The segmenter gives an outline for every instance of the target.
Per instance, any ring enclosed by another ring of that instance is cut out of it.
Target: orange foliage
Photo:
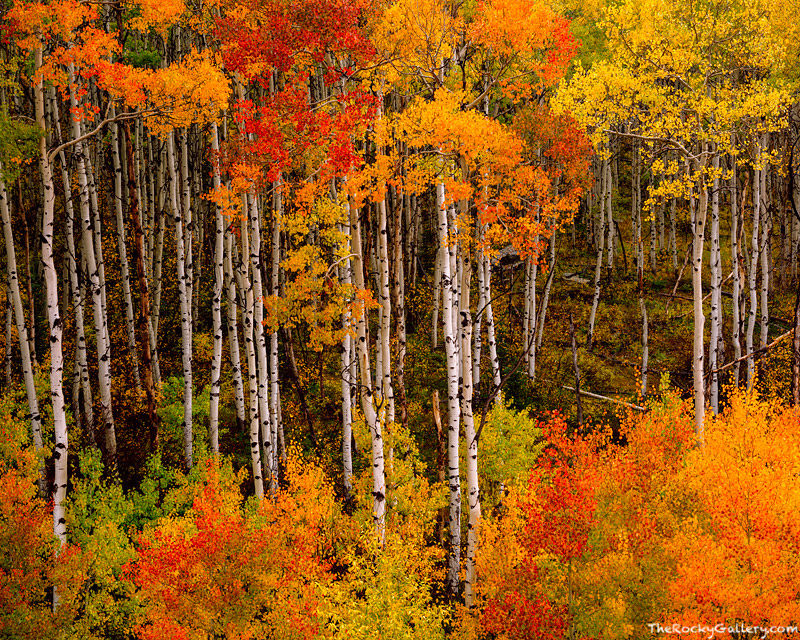
[[[222,637],[241,639],[266,637],[299,639],[316,637],[321,627],[316,612],[320,599],[320,586],[330,579],[327,556],[330,551],[329,532],[335,509],[332,489],[324,483],[320,470],[293,459],[287,471],[288,489],[260,503],[253,514],[242,509],[241,498],[233,477],[224,475],[214,462],[207,463],[204,481],[197,489],[191,510],[184,517],[163,519],[151,532],[141,536],[139,557],[125,568],[139,588],[144,604],[146,622],[138,626],[136,632],[141,639]]]

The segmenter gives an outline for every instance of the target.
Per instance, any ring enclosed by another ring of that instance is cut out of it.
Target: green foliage
[[[480,470],[484,485],[483,497],[493,503],[492,497],[502,485],[516,485],[527,480],[527,474],[534,465],[545,445],[538,422],[531,417],[529,410],[518,411],[508,407],[504,400],[496,403],[487,416],[486,422],[480,437]],[[476,415],[476,429],[480,418]]]
[[[174,466],[179,466],[183,460],[183,429],[184,411],[183,398],[184,382],[182,376],[171,376],[162,383],[161,391],[162,401],[157,411],[161,421],[160,435],[162,456],[165,462]],[[201,393],[193,395],[192,410],[193,432],[193,444],[196,458],[200,460],[207,455],[207,428],[209,413],[210,391],[209,387],[205,387]]]
[[[328,628],[336,640],[371,640],[375,638],[411,640],[444,640],[444,628],[450,616],[448,607],[433,601],[431,596],[432,576],[430,561],[424,549],[405,539],[389,534],[385,547],[374,554],[353,554],[348,558],[349,564],[347,576],[330,587],[328,594],[327,614],[329,618]],[[372,547],[372,539],[364,541],[367,548]]]
[[[123,493],[120,485],[103,481],[103,469],[100,450],[88,448],[78,453],[80,475],[74,481],[67,503],[68,527],[72,543],[80,548],[82,570],[85,574],[84,584],[77,594],[79,616],[73,624],[71,631],[75,636],[83,638],[124,638],[140,609],[132,584],[122,578],[122,566],[136,555],[125,524],[132,518],[134,505]]]
[[[39,140],[44,134],[37,125],[23,122],[11,118],[6,107],[2,106],[0,110],[0,161],[2,168],[0,175],[5,182],[10,183],[14,182],[22,171],[24,166],[30,163],[37,154]]]

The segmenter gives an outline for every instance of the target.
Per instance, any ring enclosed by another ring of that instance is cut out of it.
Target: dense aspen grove
[[[0,0],[0,210],[5,281],[0,414],[0,638],[604,640],[676,633],[694,638],[792,637],[800,624],[800,179],[800,5],[781,0]]]

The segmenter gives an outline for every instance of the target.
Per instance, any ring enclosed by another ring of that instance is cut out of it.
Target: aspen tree
[[[91,384],[87,360],[87,348],[85,332],[84,301],[78,277],[78,268],[77,251],[74,238],[74,209],[71,191],[72,183],[65,154],[62,149],[59,154],[65,198],[65,220],[68,268],[76,335],[76,351],[75,362],[77,381],[76,390],[73,394],[76,418],[83,415],[91,444],[96,445],[94,417]],[[55,90],[51,90],[50,95],[56,141],[61,145],[61,129]]]
[[[193,435],[192,412],[193,403],[192,376],[192,342],[191,309],[188,288],[188,277],[186,269],[185,246],[185,235],[183,226],[183,211],[177,197],[178,182],[174,144],[174,132],[170,132],[167,141],[167,157],[170,179],[170,207],[174,222],[176,249],[176,262],[181,323],[181,342],[182,366],[184,381],[184,414],[183,429],[184,463],[187,469],[191,469],[193,462]]]
[[[214,216],[215,224],[213,261],[214,267],[214,285],[212,301],[212,316],[213,350],[212,354],[209,407],[209,436],[211,451],[215,454],[219,454],[219,400],[221,384],[222,346],[223,339],[222,330],[222,313],[221,309],[224,284],[224,225],[221,207],[216,203]],[[221,187],[221,175],[217,156],[219,149],[219,137],[217,123],[211,123],[211,148],[215,156],[212,160],[213,188],[218,192]]]
[[[762,183],[761,172],[765,169],[756,165],[753,170],[753,212],[752,233],[750,262],[748,272],[748,285],[750,302],[746,337],[747,371],[747,383],[748,389],[752,388],[755,372],[753,352],[754,346],[753,341],[756,322],[758,303],[757,276],[757,270],[759,254],[759,235],[761,220],[762,199],[761,190]],[[759,139],[757,157],[761,155],[763,148],[763,141]],[[764,162],[760,158],[756,162]]]
[[[385,514],[386,508],[386,488],[383,437],[383,426],[376,410],[370,370],[369,347],[367,336],[367,311],[363,307],[356,323],[356,338],[361,406],[367,426],[370,432],[373,486],[373,521],[379,543],[383,546],[386,536]],[[365,290],[364,259],[361,237],[361,226],[358,208],[348,201],[348,209],[352,238],[353,270],[356,290]]]
[[[722,269],[720,245],[719,178],[719,154],[715,150],[712,160],[712,169],[713,173],[711,203],[710,254],[711,298],[709,350],[709,367],[711,371],[709,401],[712,410],[715,415],[719,412],[719,375],[716,371],[720,360],[720,351],[719,347],[722,336],[722,297],[721,293],[722,285]]]
[[[734,358],[735,364],[733,370],[733,385],[738,387],[740,376],[741,342],[741,328],[742,324],[740,302],[742,292],[740,262],[741,258],[740,251],[740,216],[738,202],[738,189],[737,168],[735,158],[731,156],[730,161],[731,174],[730,179],[731,225],[731,257],[732,279],[732,342],[734,350]]]
[[[78,179],[82,234],[82,255],[86,261],[93,311],[98,358],[98,383],[101,408],[101,417],[105,451],[111,469],[116,472],[117,445],[111,393],[111,344],[108,337],[107,316],[104,292],[104,268],[102,262],[102,254],[97,254],[99,233],[95,191],[90,188],[87,161],[82,142],[78,141],[73,147]],[[78,109],[75,83],[73,79],[69,91],[71,109]],[[82,134],[80,122],[72,117],[72,134],[74,139],[79,140]],[[74,77],[72,69],[69,76]]]
[[[442,251],[442,311],[444,323],[444,338],[447,362],[448,410],[448,433],[447,437],[449,501],[450,506],[449,517],[450,541],[447,581],[448,588],[453,595],[458,593],[459,576],[461,564],[461,493],[459,451],[460,407],[459,399],[460,365],[457,349],[453,312],[455,304],[454,300],[453,281],[455,276],[451,272],[451,263],[450,254],[456,253],[452,244],[456,241],[451,236],[449,227],[444,184],[439,182],[436,187],[436,205],[438,209],[438,241]]]
[[[10,216],[10,211],[2,165],[0,163],[0,214],[2,218],[4,240],[6,249],[7,267],[7,290],[10,297],[8,304],[8,309],[13,308],[20,349],[22,370],[31,422],[31,431],[35,450],[39,455],[43,449],[43,441],[41,427],[41,420],[35,386],[34,375],[29,347],[28,336],[19,285],[19,277],[17,269],[15,248]],[[43,458],[40,458],[39,468],[38,487],[41,496],[46,496],[46,472]],[[7,358],[11,348],[9,337],[11,332],[7,332],[6,350]]]
[[[53,531],[62,549],[66,542],[66,521],[65,504],[68,476],[68,456],[69,446],[63,388],[63,363],[62,338],[63,326],[58,304],[57,275],[53,253],[55,192],[50,161],[46,146],[46,140],[43,135],[39,141],[39,162],[44,196],[42,226],[42,260],[44,271],[50,352],[50,390],[55,442],[54,450],[53,511]],[[34,88],[34,98],[36,122],[42,131],[46,131],[44,84],[40,74]],[[35,70],[42,69],[43,49],[40,42],[34,51]],[[59,601],[58,589],[54,587],[53,608],[57,608]]]
[[[152,364],[152,352],[150,338],[150,300],[144,258],[144,239],[139,206],[139,192],[137,185],[130,125],[126,119],[123,126],[126,161],[128,170],[128,214],[132,221],[134,230],[133,256],[137,271],[139,292],[139,316],[137,322],[142,350],[142,375],[147,404],[150,426],[149,433],[150,445],[153,450],[157,447],[159,438],[159,417],[157,413],[157,401]]]
[[[135,335],[133,302],[131,294],[130,269],[127,253],[125,226],[123,210],[123,168],[120,156],[120,145],[119,126],[116,122],[111,127],[111,146],[114,176],[114,203],[116,231],[125,310],[125,324],[132,371],[136,391],[141,391],[141,382]],[[136,184],[135,174],[129,174],[126,179]],[[111,116],[116,115],[112,107]]]
[[[598,241],[597,248],[597,255],[594,280],[594,294],[592,304],[590,311],[587,338],[587,345],[590,350],[592,348],[596,315],[599,304],[601,289],[602,267],[604,250],[605,234],[605,220],[604,209],[606,194],[605,182],[608,178],[608,159],[604,157],[601,167],[600,206],[600,210],[598,218],[599,223],[597,237]]]

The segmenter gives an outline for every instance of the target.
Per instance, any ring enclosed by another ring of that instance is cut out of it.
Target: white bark
[[[346,501],[350,499],[352,492],[353,461],[352,456],[352,400],[355,387],[353,376],[351,324],[352,320],[349,307],[345,307],[342,317],[342,325],[345,332],[342,339],[341,368],[342,372],[341,379],[342,437],[343,481]],[[352,283],[352,275],[350,258],[346,257],[339,266],[339,280],[344,287],[349,287]],[[349,218],[340,227],[344,241],[342,250],[348,257],[351,253],[350,238],[352,232]]]
[[[135,333],[133,300],[131,294],[130,269],[127,255],[125,225],[123,210],[123,170],[120,155],[120,144],[119,127],[115,122],[111,127],[111,139],[112,159],[114,171],[114,195],[116,228],[125,311],[125,318],[129,351],[135,387],[137,391],[141,391],[141,383]],[[114,112],[112,107],[112,117]]]
[[[363,310],[356,322],[356,339],[360,380],[360,388],[361,406],[371,438],[373,489],[373,521],[381,547],[385,541],[385,518],[386,496],[385,468],[382,426],[375,409],[372,388],[367,333],[367,321],[366,310]],[[351,222],[353,263],[355,286],[357,290],[365,290],[364,269],[364,259],[361,240],[361,228],[358,211],[348,204]]]
[[[715,177],[713,181],[711,204],[711,225],[710,236],[711,248],[710,252],[711,292],[709,357],[709,365],[711,373],[709,396],[709,403],[714,414],[719,413],[719,376],[716,370],[719,364],[720,354],[719,346],[722,334],[722,315],[721,302],[722,272],[720,242],[719,187],[719,180]],[[716,152],[712,160],[712,166],[716,171],[719,167],[719,156]]]
[[[226,298],[227,302],[227,324],[229,343],[229,349],[232,371],[232,379],[234,387],[234,394],[238,423],[239,427],[244,430],[247,420],[241,365],[238,332],[237,295],[232,256],[233,252],[233,232],[227,231],[225,235],[225,246],[224,267],[227,284]]]
[[[756,321],[758,302],[757,277],[757,269],[759,253],[759,233],[762,201],[761,188],[762,183],[761,174],[763,170],[756,167],[753,174],[753,213],[752,236],[750,263],[748,273],[748,285],[750,301],[746,339],[747,369],[747,387],[751,390],[754,379],[754,373],[753,340]],[[761,155],[759,150],[757,156]]]
[[[209,438],[211,451],[215,454],[219,454],[219,401],[221,382],[222,344],[223,344],[221,303],[224,286],[223,252],[224,248],[224,225],[221,208],[218,204],[215,208],[214,276],[214,285],[212,301],[212,319],[213,347],[211,367],[209,410]],[[214,189],[218,190],[221,186],[221,180],[219,166],[215,158],[212,162],[213,183]],[[219,150],[219,140],[217,124],[213,123],[211,129],[211,139],[212,151],[215,155]]]
[[[174,219],[176,248],[176,261],[180,312],[181,316],[181,341],[182,367],[184,379],[184,420],[183,424],[184,446],[184,462],[187,469],[191,469],[193,462],[193,435],[192,412],[193,403],[192,374],[192,341],[191,308],[188,293],[188,275],[186,271],[185,244],[185,235],[183,225],[183,213],[177,198],[177,178],[175,165],[174,136],[171,132],[167,140],[167,151],[170,176],[170,208]]]
[[[741,322],[740,299],[742,289],[741,285],[739,235],[738,189],[736,159],[731,156],[731,168],[732,174],[730,180],[731,208],[731,257],[732,279],[732,340],[734,351],[734,358],[735,364],[733,370],[733,385],[738,387],[739,382],[741,350]]]
[[[382,377],[381,382],[381,399],[386,408],[387,414],[387,422],[391,425],[395,420],[394,393],[392,384],[391,369],[391,343],[390,339],[391,301],[388,250],[388,228],[385,198],[377,203],[378,219],[378,227],[377,242],[380,279],[380,300],[381,306],[380,325],[380,341],[378,347],[381,352]]]
[[[473,324],[470,306],[470,283],[472,267],[470,262],[467,258],[462,264],[461,307],[461,371],[463,380],[461,409],[463,420],[467,447],[466,462],[466,473],[469,516],[468,527],[465,584],[465,603],[467,607],[473,606],[476,575],[475,563],[478,544],[478,536],[481,511],[478,470],[478,447],[472,406],[473,402],[473,387],[471,353]]]
[[[95,192],[89,186],[86,159],[81,142],[73,145],[73,152],[76,162],[80,197],[79,197],[82,231],[82,252],[86,263],[92,300],[98,358],[98,381],[105,448],[110,467],[116,473],[116,441],[111,392],[112,379],[111,374],[111,346],[108,334],[106,307],[104,297],[104,269],[102,265],[102,255],[96,253],[99,230],[97,223],[97,215],[92,216],[92,212],[90,199],[95,197]],[[75,139],[81,136],[80,122],[72,118],[72,134]],[[73,85],[70,86],[70,105],[75,110],[78,106]],[[93,216],[96,220],[93,226]]]
[[[285,460],[286,455],[283,440],[283,433],[280,406],[278,332],[276,327],[270,337],[270,351],[271,419],[273,434],[273,442],[276,448],[276,454],[273,458],[273,477],[278,477],[277,451],[280,451],[281,459]],[[276,185],[272,238],[271,273],[271,293],[276,299],[279,294],[279,271],[281,251],[280,239],[281,227],[281,222],[283,214],[282,178]]]
[[[768,204],[769,193],[767,187],[767,175],[770,167],[766,164],[761,173],[761,191],[763,202],[762,209],[764,217],[762,227],[760,246],[761,276],[760,299],[760,324],[759,347],[763,349],[768,344],[769,316],[769,309],[768,305],[771,276],[771,244],[770,240],[772,225],[771,213]]]
[[[451,593],[458,594],[461,547],[461,498],[459,448],[459,431],[460,423],[459,388],[460,364],[456,347],[456,337],[453,317],[454,297],[450,255],[454,250],[452,239],[449,232],[448,218],[445,202],[445,188],[443,182],[436,185],[436,203],[438,211],[438,239],[440,246],[444,247],[444,258],[442,262],[442,313],[444,321],[444,337],[447,362],[448,397],[448,463],[450,550],[448,566],[447,585]]]
[[[43,442],[41,428],[41,420],[35,386],[34,375],[29,346],[24,310],[20,292],[13,233],[10,216],[9,203],[5,182],[2,176],[3,168],[0,164],[0,215],[2,215],[3,233],[6,247],[8,287],[11,299],[9,309],[13,307],[21,355],[22,370],[31,422],[32,437],[35,451],[39,456],[43,449]],[[46,474],[43,457],[39,457],[39,467],[38,488],[41,496],[46,496]],[[10,354],[11,348],[9,331],[7,332],[6,355]]]
[[[62,335],[63,325],[58,306],[57,274],[53,257],[55,188],[44,135],[39,141],[39,159],[44,197],[42,225],[42,262],[44,270],[46,301],[49,330],[50,360],[50,389],[55,441],[54,456],[53,511],[54,533],[62,548],[66,542],[66,518],[64,502],[66,495],[68,476],[68,435],[63,390],[63,364]],[[45,106],[43,80],[41,76],[34,88],[35,109],[37,123],[42,130],[46,132]],[[41,69],[43,55],[42,48],[36,48],[35,53],[35,70]],[[54,586],[53,607],[57,608],[59,601],[58,589]]]
[[[603,184],[600,188],[601,194],[598,236],[597,256],[594,281],[594,295],[589,318],[587,342],[590,350],[593,342],[596,314],[598,309],[601,291],[602,268],[604,249],[605,227],[605,220],[603,210],[605,203],[605,198],[606,190]],[[608,160],[604,160],[601,171],[603,183],[607,178],[608,174],[607,167]]]
[[[490,257],[484,256],[482,268],[484,269],[484,284],[486,291],[486,309],[487,337],[489,349],[489,355],[492,368],[492,374],[494,387],[499,387],[501,382],[501,378],[499,358],[497,352],[497,347],[492,303],[491,282],[492,269]],[[498,392],[496,402],[500,402],[501,392]]]
[[[249,204],[248,209],[249,231],[251,235],[249,244],[251,269],[250,278],[250,288],[253,298],[253,320],[254,340],[257,358],[257,379],[259,424],[264,457],[262,461],[265,471],[265,480],[273,494],[277,487],[277,478],[273,476],[273,459],[276,454],[272,431],[269,401],[269,371],[265,330],[264,325],[264,290],[262,278],[260,214],[256,195],[252,191],[247,198]]]
[[[693,246],[692,253],[693,275],[692,273],[694,330],[693,343],[693,380],[695,403],[695,430],[698,443],[702,447],[704,442],[705,391],[704,384],[704,328],[705,318],[703,310],[702,276],[703,250],[708,203],[708,194],[703,175],[699,175],[700,189],[700,197],[695,209],[692,222],[693,226]],[[703,168],[698,165],[694,168],[699,171]]]

